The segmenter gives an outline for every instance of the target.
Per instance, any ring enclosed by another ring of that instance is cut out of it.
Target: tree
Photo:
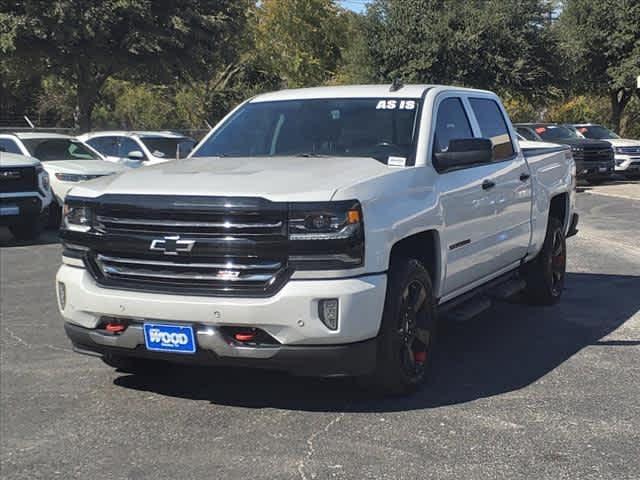
[[[188,77],[196,77],[211,71],[213,66],[230,61],[235,54],[234,37],[243,27],[250,0],[170,0],[159,2],[144,0],[24,0],[20,1],[0,0],[0,53],[10,60],[31,65],[32,71],[56,75],[70,82],[73,86],[79,113],[79,123],[82,130],[91,129],[91,116],[105,81],[114,76],[142,79],[146,82],[165,82]]]
[[[623,113],[633,95],[636,85],[636,78],[640,73],[640,2],[636,0],[566,0],[560,19],[559,25],[563,40],[564,52],[578,91],[588,94],[600,94],[609,96],[611,104],[611,124],[615,130],[619,131]]]
[[[555,41],[552,30],[548,28],[552,8],[546,0],[374,0],[368,10],[369,46],[379,81],[389,82],[395,77],[416,82],[456,84],[496,90],[500,92],[511,91],[527,97],[548,93],[558,76],[559,68],[554,59]]]
[[[341,46],[346,42],[346,25],[340,10],[332,0],[262,0],[256,9],[255,24],[255,44],[257,60],[269,71],[279,74],[285,84],[290,87],[310,86],[324,83],[333,76],[337,68],[340,57]]]

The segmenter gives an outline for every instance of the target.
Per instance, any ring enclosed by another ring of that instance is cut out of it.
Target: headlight
[[[290,241],[290,260],[294,268],[310,270],[320,270],[354,268],[362,265],[364,258],[364,230],[362,208],[356,200],[347,201],[320,203],[294,203],[290,204],[288,233]]]
[[[41,164],[36,167],[36,175],[38,176],[42,193],[46,195],[50,188],[50,178],[48,172],[45,171]]]
[[[65,228],[72,231],[87,232],[92,228],[94,218],[93,211],[90,207],[70,205],[65,203],[63,211],[63,224]]]
[[[97,178],[103,175],[89,175],[79,174],[59,173],[55,173],[56,178],[61,181],[68,182],[76,182],[85,181]]]

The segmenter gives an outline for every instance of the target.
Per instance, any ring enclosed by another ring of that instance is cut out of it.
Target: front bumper
[[[78,349],[105,353],[115,348],[120,354],[158,358],[157,354],[146,351],[140,325],[146,321],[193,325],[196,333],[199,354],[191,357],[203,357],[216,363],[242,364],[246,360],[253,365],[264,361],[267,368],[276,368],[291,358],[295,360],[285,370],[296,371],[300,367],[295,359],[318,356],[325,359],[330,356],[339,367],[343,356],[361,357],[362,343],[375,338],[379,331],[386,290],[386,274],[380,274],[348,279],[291,280],[274,296],[267,298],[240,298],[187,296],[108,289],[99,286],[85,268],[63,264],[58,273],[56,281],[65,285],[65,306],[59,305],[61,313],[67,323],[67,332]],[[250,347],[229,342],[221,330],[225,327],[246,327],[262,329],[279,343],[273,346]],[[319,299],[334,298],[339,299],[339,325],[336,331],[328,329],[320,319],[318,309]],[[116,336],[106,335],[99,327],[104,317],[122,318],[132,322],[125,332],[132,332]],[[328,374],[348,374],[358,362],[349,360],[343,368],[344,372],[333,372],[331,367]],[[185,355],[160,354],[164,360],[183,360]]]
[[[375,366],[377,342],[375,338],[361,342],[343,345],[326,345],[304,346],[285,345],[255,348],[233,346],[214,329],[205,327],[195,328],[198,347],[196,354],[186,355],[154,352],[145,349],[142,326],[129,326],[123,334],[118,336],[65,323],[65,332],[70,339],[76,352],[89,355],[102,356],[106,354],[163,361],[191,365],[248,367],[286,371],[295,375],[314,376],[355,376],[369,374]]]
[[[615,169],[614,162],[599,163],[576,161],[576,173],[578,179],[585,179],[608,178],[612,176]]]
[[[20,196],[4,196],[0,197],[0,225],[4,226],[30,222],[43,213],[43,204],[42,200],[36,193]]]

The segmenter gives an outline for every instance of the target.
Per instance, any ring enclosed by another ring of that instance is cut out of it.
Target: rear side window
[[[436,126],[434,138],[434,153],[447,152],[450,140],[473,138],[471,126],[460,98],[447,98],[440,103],[437,114]]]
[[[9,139],[0,139],[0,151],[17,154],[22,154],[17,144],[13,140]]]
[[[490,99],[474,98],[470,98],[469,101],[479,124],[482,136],[491,140],[493,145],[494,157],[497,162],[508,158],[514,155],[514,149],[505,118],[496,101]]]
[[[86,143],[104,155],[117,157],[119,155],[118,151],[119,147],[118,137],[112,136],[106,137],[100,137],[89,139]]]

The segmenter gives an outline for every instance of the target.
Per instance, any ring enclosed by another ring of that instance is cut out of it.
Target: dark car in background
[[[562,125],[547,123],[523,123],[515,125],[517,132],[527,140],[548,142],[570,146],[576,164],[577,178],[592,183],[600,183],[611,178],[615,170],[614,151],[610,143],[606,141],[582,138],[572,129]]]

